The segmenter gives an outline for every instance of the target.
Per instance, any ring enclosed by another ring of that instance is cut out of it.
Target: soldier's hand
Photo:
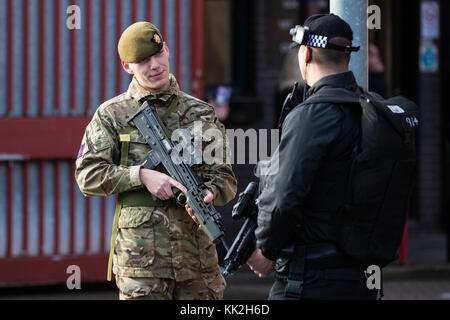
[[[180,183],[169,176],[160,172],[143,168],[141,168],[139,173],[142,183],[146,186],[147,190],[161,200],[167,200],[174,197],[172,186],[177,188],[185,194],[188,190]]]
[[[203,199],[205,203],[210,203],[213,201],[214,197],[213,193],[209,190],[207,188],[204,192],[205,196],[204,199]],[[192,209],[186,204],[185,206],[186,210],[191,217],[196,223],[200,225],[200,223],[197,218],[196,218]]]

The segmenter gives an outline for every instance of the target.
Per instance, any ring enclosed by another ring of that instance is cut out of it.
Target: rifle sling
[[[170,105],[166,111],[161,117],[161,120],[164,121],[168,118],[178,104],[179,99],[178,96],[175,96],[172,101]]]
[[[113,255],[114,257],[115,241],[117,236],[118,220],[122,206],[122,200],[119,193],[116,205],[113,222],[111,239],[110,244],[110,252],[108,262],[107,280],[111,282],[112,269]],[[127,166],[129,145],[130,141],[130,136],[131,128],[126,128],[119,136],[119,140],[121,143],[121,157],[120,164],[126,166]]]

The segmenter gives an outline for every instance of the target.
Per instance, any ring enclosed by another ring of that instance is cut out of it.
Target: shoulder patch
[[[86,129],[86,143],[90,151],[96,153],[111,147],[111,139],[108,132],[100,119],[97,112],[91,121],[88,125]]]
[[[83,143],[80,147],[79,151],[78,152],[77,159],[81,158],[83,156],[84,152],[84,150],[85,144]]]

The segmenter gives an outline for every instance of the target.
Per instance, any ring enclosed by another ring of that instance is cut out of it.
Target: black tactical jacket
[[[275,261],[281,250],[293,244],[310,244],[336,241],[336,214],[344,204],[347,185],[354,149],[360,137],[360,109],[353,107],[330,103],[309,103],[308,98],[324,94],[329,88],[344,88],[343,94],[359,96],[360,92],[352,72],[346,72],[325,77],[314,84],[306,93],[306,100],[291,111],[284,122],[279,150],[279,167],[276,174],[267,177],[267,185],[263,189],[258,201],[258,227],[256,231],[257,244],[264,256]]]

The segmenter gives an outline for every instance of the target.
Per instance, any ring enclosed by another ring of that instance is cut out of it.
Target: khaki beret
[[[148,22],[137,22],[128,27],[122,34],[119,40],[118,47],[118,53],[122,61],[129,63],[138,63],[159,52],[163,47],[163,40],[160,32],[156,26]]]

